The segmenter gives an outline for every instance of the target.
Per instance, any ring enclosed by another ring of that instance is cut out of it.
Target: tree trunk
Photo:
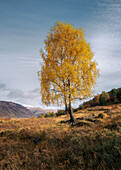
[[[71,106],[71,97],[70,99],[71,95],[70,93],[69,96],[69,106],[68,110],[70,117],[70,121],[72,124],[73,125],[75,121],[73,114],[73,110]]]
[[[75,121],[74,117],[73,116],[73,110],[71,106],[71,92],[70,87],[71,83],[70,85],[70,79],[68,79],[69,93],[69,106],[68,110],[70,117],[70,121],[72,124],[73,125]]]
[[[64,98],[65,106],[65,111],[67,114],[68,110],[67,101],[67,96],[68,95],[64,94]],[[63,79],[64,89],[64,93],[66,91],[65,87],[65,83]]]
[[[67,101],[66,100],[66,96],[65,99],[65,112],[69,111],[68,110]]]
[[[66,104],[65,106],[65,112],[67,115],[68,112],[68,108]]]

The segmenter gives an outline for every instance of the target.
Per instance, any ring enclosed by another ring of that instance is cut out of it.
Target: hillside
[[[36,117],[42,114],[43,112],[44,114],[50,112],[54,112],[55,113],[57,111],[50,109],[43,109],[39,107],[27,107],[35,116]]]
[[[75,170],[79,169],[84,170],[97,170],[101,169],[114,170],[112,169],[121,170],[121,104],[114,104],[107,106],[97,106],[92,108],[88,108],[75,112],[74,115],[76,121],[74,126],[71,126],[69,122],[69,115],[65,115],[57,117],[45,118],[14,119],[0,119],[0,169],[33,169],[40,169],[47,170],[52,169]]]
[[[13,118],[26,118],[33,117],[34,115],[32,112],[25,107],[19,104],[14,103],[12,102],[0,101],[0,117]]]
[[[103,91],[102,92],[102,93],[95,96],[94,97],[93,99],[89,100],[86,102],[85,102],[76,109],[74,110],[80,110],[84,108],[92,107],[97,106],[110,105],[118,103],[121,103],[121,88],[117,88],[119,89],[113,89],[107,92]]]

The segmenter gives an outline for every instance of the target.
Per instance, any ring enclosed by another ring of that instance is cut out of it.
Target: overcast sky
[[[94,58],[97,62],[99,66],[100,70],[100,78],[98,79],[95,91],[95,94],[100,93],[103,91],[108,91],[113,88],[117,88],[121,87],[121,0],[19,0],[21,1],[13,0],[0,0],[0,100],[4,100],[16,102],[24,105],[39,106],[43,108],[47,108],[41,102],[41,98],[39,92],[40,87],[37,75],[37,71],[41,69],[39,65],[41,61],[40,53],[40,49],[44,47],[44,41],[48,32],[50,27],[54,25],[56,21],[60,20],[62,22],[69,22],[75,27],[82,27],[85,31],[86,39],[91,45],[92,50],[95,54]]]

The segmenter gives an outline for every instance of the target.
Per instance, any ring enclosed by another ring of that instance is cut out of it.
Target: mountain
[[[43,109],[39,107],[27,107],[36,117],[42,114],[43,112],[44,114],[50,112],[54,112],[54,113],[58,111],[51,109]]]
[[[33,117],[34,115],[30,110],[23,106],[19,104],[11,102],[4,101],[0,101],[0,117],[13,118],[26,118]]]

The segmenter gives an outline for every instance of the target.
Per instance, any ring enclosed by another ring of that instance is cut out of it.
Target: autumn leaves
[[[41,56],[43,59],[42,68],[41,66],[41,71],[38,72],[39,79],[41,84],[41,91],[42,99],[43,103],[47,104],[51,103],[59,105],[63,103],[68,106],[71,107],[71,103],[74,99],[86,97],[91,95],[92,93],[92,89],[94,86],[97,78],[99,74],[99,70],[97,69],[97,65],[95,61],[93,61],[93,55],[94,55],[91,50],[90,46],[86,41],[84,37],[84,33],[82,29],[78,28],[74,29],[75,28],[71,25],[67,23],[63,23],[59,21],[52,28],[47,36],[46,40],[45,41],[45,51],[41,50]],[[67,108],[70,110],[72,109]]]

